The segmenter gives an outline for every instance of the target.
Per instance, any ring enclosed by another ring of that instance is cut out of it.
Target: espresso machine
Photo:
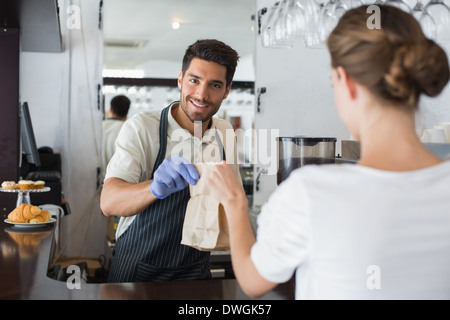
[[[277,183],[278,184],[287,179],[292,171],[302,166],[312,164],[329,164],[335,163],[336,138],[332,137],[317,137],[296,136],[292,137],[278,137],[278,160]]]

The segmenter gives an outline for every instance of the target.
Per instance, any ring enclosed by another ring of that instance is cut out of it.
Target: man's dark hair
[[[183,77],[193,58],[197,58],[211,62],[217,63],[226,67],[227,72],[226,75],[226,86],[230,85],[234,76],[235,71],[239,57],[238,53],[233,49],[224,43],[220,41],[212,39],[207,39],[203,40],[199,40],[188,47],[183,58],[182,67]]]
[[[128,113],[130,105],[130,101],[126,96],[122,95],[118,95],[118,96],[113,97],[110,103],[112,113],[120,117],[126,117]]]

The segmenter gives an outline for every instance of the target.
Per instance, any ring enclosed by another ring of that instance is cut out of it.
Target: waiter
[[[116,142],[116,151],[108,165],[101,197],[101,210],[107,216],[121,216],[116,233],[116,244],[107,282],[158,281],[211,279],[209,264],[209,252],[203,252],[181,244],[182,230],[187,203],[190,197],[188,184],[195,184],[199,177],[198,173],[192,163],[207,161],[231,160],[234,164],[234,171],[239,176],[237,160],[235,137],[229,134],[233,129],[230,123],[222,119],[213,118],[228,95],[239,57],[236,51],[222,42],[215,40],[199,40],[187,48],[182,63],[182,69],[178,78],[178,86],[181,92],[179,102],[174,102],[162,111],[142,113],[131,118],[124,124]]]

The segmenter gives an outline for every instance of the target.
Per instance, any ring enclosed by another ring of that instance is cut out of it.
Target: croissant
[[[29,220],[29,223],[42,223],[47,222],[50,220],[51,214],[46,210],[41,210],[40,214],[33,218]]]
[[[8,218],[11,222],[16,223],[25,223],[36,216],[40,214],[41,210],[39,207],[23,203],[11,212],[8,216]]]

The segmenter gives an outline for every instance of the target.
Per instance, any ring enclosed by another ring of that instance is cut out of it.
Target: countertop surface
[[[0,224],[0,299],[52,299],[65,300],[90,299],[94,300],[105,299],[124,299],[175,300],[250,300],[243,292],[235,279],[218,279],[203,281],[188,281],[153,283],[123,283],[119,284],[99,283],[80,283],[77,288],[75,281],[69,282],[55,280],[48,277],[47,272],[52,259],[54,244],[54,224],[37,227],[18,227],[7,223],[2,220]],[[294,281],[292,280],[284,284],[281,284],[260,299],[287,300],[294,299]]]

